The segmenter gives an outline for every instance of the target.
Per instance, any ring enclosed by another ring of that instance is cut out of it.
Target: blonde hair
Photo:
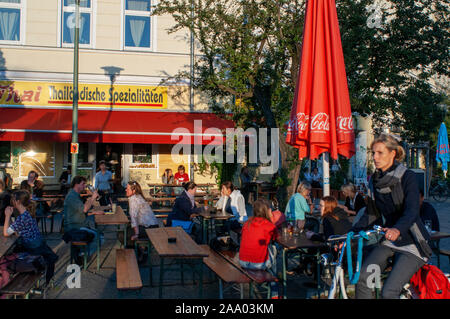
[[[371,144],[370,149],[372,149],[375,144],[379,143],[383,143],[390,152],[395,151],[396,153],[395,160],[400,161],[402,161],[405,157],[405,151],[401,145],[399,144],[398,140],[391,135],[384,133],[381,134],[381,135],[375,138]]]
[[[302,193],[306,190],[311,190],[312,188],[311,184],[309,182],[303,181],[298,185],[297,189],[297,193]]]
[[[353,194],[356,194],[356,190],[355,185],[351,184],[353,183],[347,183],[349,184],[345,184],[341,187],[341,191],[346,192],[344,191],[349,191]]]

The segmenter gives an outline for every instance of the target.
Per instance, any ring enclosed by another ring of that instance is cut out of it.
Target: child
[[[269,271],[272,275],[276,276],[276,249],[274,245],[271,245],[271,241],[274,241],[279,236],[275,226],[271,221],[272,215],[271,209],[265,200],[259,199],[253,203],[253,217],[248,220],[244,225],[242,229],[241,245],[239,254],[240,264],[243,268],[265,270]],[[274,281],[271,285],[271,293],[273,299],[278,299],[278,286]]]
[[[5,210],[5,221],[3,231],[3,235],[6,237],[10,236],[16,233],[21,241],[25,251],[33,255],[42,255],[47,264],[46,279],[46,283],[47,285],[52,277],[53,277],[55,264],[58,257],[46,244],[40,232],[36,221],[34,218],[34,206],[30,199],[30,193],[23,190],[18,190],[13,193],[11,197],[11,204],[14,206],[8,206]],[[17,209],[20,215],[17,218],[14,223],[10,225],[10,218],[14,209]]]

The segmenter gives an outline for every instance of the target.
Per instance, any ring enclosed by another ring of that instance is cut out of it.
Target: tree
[[[305,7],[305,0],[269,0],[160,0],[154,11],[154,15],[171,14],[176,24],[167,31],[173,32],[183,29],[191,30],[194,34],[198,48],[193,84],[195,88],[211,97],[211,108],[218,113],[232,112],[234,121],[240,126],[277,127],[284,131],[284,125],[289,117],[299,67]],[[341,31],[352,109],[361,113],[373,114],[378,118],[398,113],[402,93],[412,86],[410,72],[424,81],[435,75],[448,75],[448,58],[447,50],[449,46],[448,27],[448,1],[410,0],[385,1],[386,6],[378,7],[382,15],[380,27],[374,27],[370,21],[372,13],[367,10],[373,4],[373,0],[337,0],[337,8]],[[280,146],[283,172],[291,183],[288,189],[287,195],[293,194],[299,176],[300,164],[296,150],[285,143],[283,134],[280,134]],[[182,69],[175,78],[190,78],[190,74]]]

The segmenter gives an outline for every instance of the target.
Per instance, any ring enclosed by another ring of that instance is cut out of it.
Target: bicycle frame
[[[346,249],[346,245],[347,235],[343,236],[331,236],[328,240],[329,244],[342,242],[342,246],[339,252],[339,259],[337,263],[330,263],[336,266],[335,271],[330,288],[328,295],[328,299],[334,299],[338,285],[339,285],[342,296],[344,299],[348,299],[348,296],[347,296],[344,278],[344,270],[342,266],[343,259]],[[368,235],[373,234],[384,235],[384,233],[381,226],[374,226],[373,230],[368,231],[364,232]],[[353,237],[353,239],[359,239],[361,236],[358,234]]]

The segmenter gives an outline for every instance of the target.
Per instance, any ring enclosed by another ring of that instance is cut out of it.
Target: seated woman
[[[348,215],[356,215],[363,207],[367,207],[364,199],[362,195],[358,192],[357,191],[354,185],[350,183],[349,183],[342,186],[341,189],[342,192],[346,198],[345,201],[345,206],[341,205],[339,205],[340,207],[346,211]]]
[[[278,232],[275,226],[271,221],[272,214],[271,210],[266,201],[262,199],[257,199],[253,205],[253,215],[244,225],[242,229],[241,244],[239,254],[239,262],[242,267],[250,269],[265,270],[269,271],[272,275],[277,276],[276,267],[276,247],[270,243],[278,238]],[[272,298],[278,298],[278,286],[276,282],[271,282],[271,290]]]
[[[126,196],[128,197],[129,207],[129,214],[131,218],[131,227],[134,231],[134,235],[131,236],[131,240],[134,241],[138,239],[147,239],[146,229],[151,228],[158,228],[158,222],[149,204],[145,199],[141,188],[139,184],[135,181],[131,181],[127,183],[126,192]],[[144,254],[142,249],[138,249],[138,261],[144,261]]]
[[[168,184],[173,185],[174,183],[174,176],[172,170],[173,169],[167,168],[169,169],[165,169],[164,173],[161,178],[162,178],[162,183],[164,184]],[[163,192],[167,194],[168,195],[172,194],[173,190],[173,188],[171,187],[163,187]]]
[[[234,229],[237,228],[241,228],[241,224],[248,220],[245,205],[245,201],[244,197],[239,190],[235,189],[234,185],[229,181],[225,181],[227,182],[222,183],[221,192],[221,196],[215,206],[217,208],[228,213],[235,216],[233,218],[229,219],[228,228]]]
[[[286,207],[285,214],[287,219],[289,223],[294,223],[299,229],[303,229],[305,224],[305,213],[313,211],[313,205],[310,198],[311,184],[303,180],[297,188],[297,192],[290,198],[288,203]]]
[[[42,255],[47,265],[46,278],[46,283],[47,285],[53,276],[55,264],[58,258],[58,257],[45,242],[40,232],[36,221],[34,218],[34,206],[30,199],[30,193],[23,190],[17,190],[12,195],[11,202],[12,206],[8,206],[5,210],[5,221],[3,231],[3,235],[6,237],[10,236],[16,233],[21,241],[23,247],[25,251],[33,255]],[[18,210],[20,214],[15,221],[15,222],[10,225],[10,219],[13,212],[14,208]]]
[[[127,185],[126,190],[126,194],[128,198],[129,204],[129,214],[131,218],[131,226],[134,230],[134,234],[131,238],[132,240],[136,240],[139,238],[147,238],[146,234],[145,229],[150,228],[158,228],[158,222],[149,204],[145,199],[141,188],[138,182],[130,181]]]
[[[320,202],[321,214],[323,225],[323,229],[325,240],[327,240],[330,236],[335,235],[342,235],[347,233],[352,229],[352,224],[349,220],[346,211],[339,207],[336,199],[332,196],[327,196],[322,198]]]
[[[188,182],[183,185],[184,190],[176,199],[171,214],[169,214],[167,221],[167,226],[182,226],[188,233],[193,234],[199,244],[201,241],[201,229],[200,225],[194,224],[192,220],[201,212],[205,210],[207,207],[204,208],[200,207],[196,207],[194,197],[197,189],[197,185],[193,182]]]

